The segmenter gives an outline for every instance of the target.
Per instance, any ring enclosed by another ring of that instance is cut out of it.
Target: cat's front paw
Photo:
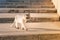
[[[14,27],[17,29],[19,29],[19,27]]]

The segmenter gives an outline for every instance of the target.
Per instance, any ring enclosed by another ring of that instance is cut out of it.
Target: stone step
[[[32,5],[29,7],[34,8],[55,8],[55,6],[53,5]]]
[[[47,14],[43,13],[44,14],[38,13],[40,14],[34,13],[30,13],[30,17],[34,17],[41,18],[58,18],[60,16],[57,14],[53,14],[45,13]]]
[[[28,5],[39,4],[47,4],[47,3],[51,5],[54,3],[50,2],[37,2],[25,3],[18,3],[16,1],[15,5],[17,3],[17,5]],[[8,3],[10,2],[6,3],[0,3],[0,5],[6,5],[4,6],[8,5],[9,7],[9,5],[13,6],[14,3],[10,3],[12,2]]]
[[[24,9],[26,11],[24,12],[30,13],[28,12],[33,13],[56,13],[58,11],[54,8],[33,8],[29,9],[28,8]]]
[[[32,18],[26,21],[29,23],[40,22],[53,22],[60,21],[58,19],[54,20],[56,19],[48,18]],[[0,18],[0,23],[12,23],[14,20],[14,18]]]
[[[52,19],[54,18],[32,18],[28,20],[27,18],[27,20],[28,23],[32,23],[39,22],[58,22],[60,20],[58,18]],[[15,18],[0,18],[0,23],[13,23],[14,19]]]
[[[0,23],[12,23],[14,20],[14,18],[0,18]]]
[[[11,23],[2,23],[4,24],[0,23],[0,40],[60,40],[60,24],[59,26],[60,22],[41,22],[39,23],[27,23],[27,26],[29,30],[28,31],[17,29],[13,28],[15,27],[10,27]],[[56,29],[55,30],[55,28],[56,28]],[[58,32],[58,30],[59,30],[59,31]]]
[[[50,17],[58,17],[60,16],[56,13],[30,13],[31,17],[39,17],[37,18],[41,17],[45,17],[43,18],[47,17],[49,18]],[[21,15],[21,16],[25,14],[29,14],[27,13],[0,13],[0,18],[13,18],[17,15]],[[49,16],[50,15],[52,16]]]
[[[0,40],[60,40],[60,31],[57,31],[60,30],[60,25],[57,24],[60,24],[59,22],[57,23],[56,22],[52,22],[50,23],[50,22],[47,22],[47,23],[45,22],[45,23],[42,23],[40,22],[40,23],[29,23],[29,25],[27,26],[28,27],[30,26],[30,28],[29,28],[31,30],[25,31],[25,30],[15,29],[16,28],[10,27],[11,24],[10,23],[4,23],[2,24],[2,23],[0,23]],[[47,29],[45,27],[48,27]],[[58,28],[57,30],[55,28]],[[39,28],[37,28],[38,26]],[[43,27],[41,28],[41,27]],[[50,29],[50,28],[52,28]],[[31,27],[32,27],[32,28]],[[35,27],[36,27],[36,28]],[[31,28],[31,29],[30,28]],[[52,29],[52,30],[51,30]]]
[[[34,2],[28,5],[39,5],[37,4],[44,5],[53,5],[53,3],[51,2],[36,2],[38,3]]]
[[[9,13],[7,12],[12,13],[10,12],[15,13],[17,13],[15,12],[20,13],[57,13],[57,10],[54,8],[0,8],[0,13]],[[12,10],[13,10],[13,11],[12,12]]]
[[[52,19],[54,18],[32,18],[28,20],[27,18],[27,20],[28,23],[32,22],[30,23],[39,22],[58,22],[60,20],[58,18]],[[0,18],[0,23],[12,23],[14,20],[14,18]]]
[[[32,22],[30,23],[37,22],[56,22],[60,20],[58,18],[52,19],[54,18],[32,18],[27,21],[28,22]]]
[[[14,14],[10,13],[0,13],[0,23],[12,23],[13,22],[16,15],[21,15],[21,16],[25,14],[26,13],[12,13]]]
[[[15,3],[12,2],[0,3],[0,6],[4,5],[5,6],[12,6],[15,5],[13,6],[17,5],[15,6],[21,5],[19,6],[30,5],[36,5],[34,4],[38,5],[37,4],[43,5],[42,4],[46,5],[44,4],[48,5],[52,5],[54,3],[50,2],[44,2],[46,1],[42,2],[33,2],[29,3],[31,2],[26,3],[28,2],[24,3],[16,2],[17,3],[13,2]]]
[[[16,15],[20,15],[21,16],[27,13],[0,13],[0,18],[15,18]]]
[[[7,8],[55,8],[55,6],[54,5],[50,5],[40,4],[42,5],[39,4],[37,5],[23,5],[25,6],[19,5],[15,6],[13,5],[7,6],[9,5],[0,5],[0,8],[4,8],[2,7]]]
[[[39,0],[42,1],[52,1],[50,0]]]
[[[27,19],[27,22],[50,22],[59,21],[59,15],[58,15],[55,13],[51,14],[53,13],[49,14],[51,13],[30,13],[30,19]],[[20,14],[16,13],[11,14],[9,13],[3,13],[5,14],[1,13],[0,16],[0,23],[9,23],[13,22],[16,15],[21,15],[21,16],[25,13],[18,13]]]
[[[21,36],[23,35],[16,36],[18,35],[14,36],[4,36],[2,37],[1,35],[0,40],[60,40],[60,34],[34,34],[32,35],[25,35]]]
[[[51,0],[38,0],[40,2],[51,2]],[[30,0],[32,1],[34,0]],[[35,1],[36,1],[36,0],[35,0]]]
[[[59,21],[59,15],[55,14],[36,14],[30,13],[30,20],[28,21],[33,22],[46,22],[50,21],[54,22],[55,21]]]

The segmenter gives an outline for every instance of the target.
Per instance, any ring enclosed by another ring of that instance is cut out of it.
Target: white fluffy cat
[[[16,14],[15,19],[12,25],[11,24],[11,28],[14,24],[15,26],[15,27],[19,29],[19,28],[23,30],[27,30],[27,28],[25,26],[26,20],[27,22],[26,18],[26,14],[22,15],[21,17],[21,15],[17,15]],[[18,25],[19,23],[19,27]]]

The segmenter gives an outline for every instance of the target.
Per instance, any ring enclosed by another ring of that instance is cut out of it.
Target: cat
[[[27,22],[26,17],[27,17],[25,13],[24,15],[20,16],[22,15],[16,15],[14,21],[11,26],[11,28],[14,24],[16,28],[19,29],[19,28],[23,30],[27,30],[27,28],[25,26],[26,20]],[[19,27],[18,25],[19,23]]]

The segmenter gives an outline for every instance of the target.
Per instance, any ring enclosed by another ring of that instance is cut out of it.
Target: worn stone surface
[[[0,40],[60,40],[60,34],[41,34],[37,35],[27,35],[23,36],[19,35],[20,36],[10,36],[0,37]]]
[[[43,34],[39,36],[40,40],[60,40],[60,34]]]
[[[52,22],[59,21],[59,15],[56,13],[30,13],[30,16],[29,21],[27,18],[27,22]],[[0,14],[0,23],[12,23],[14,20],[15,16],[19,14],[20,15],[22,16],[24,13],[15,13],[17,14],[13,13],[14,14],[7,13],[3,13],[5,14]],[[25,14],[26,14],[26,13],[25,12]],[[28,16],[27,15],[27,17],[28,17]]]
[[[15,3],[12,3],[13,6],[11,6],[9,5],[9,7],[6,5],[7,3],[4,3],[5,4],[5,7],[7,7],[7,8],[0,8],[0,12],[1,14],[0,14],[0,40],[60,40],[60,22],[56,21],[59,20],[59,17],[56,17],[55,15],[53,15],[54,17],[53,17],[50,15],[50,12],[52,14],[52,13],[57,13],[57,10],[55,9],[55,7],[51,1],[51,0],[37,0],[37,1],[36,0],[33,1],[33,0],[28,1],[28,3],[25,3],[23,4],[23,3],[16,3],[19,4],[18,6]],[[26,31],[26,30],[16,29],[15,26],[13,25],[13,27],[10,27],[10,26],[12,23],[10,23],[14,21],[14,17],[17,15],[18,12],[20,14],[20,16],[22,16],[20,13],[40,13],[43,14],[43,13],[48,13],[48,14],[46,18],[46,15],[45,16],[44,15],[43,16],[42,15],[39,15],[39,17],[37,17],[38,15],[35,15],[35,17],[33,16],[30,20],[31,22],[33,22],[33,23],[27,23],[25,24],[26,28],[28,28],[28,30]],[[17,8],[13,10],[13,9],[11,9],[11,8]],[[3,6],[1,5],[2,3],[0,3],[1,6],[0,7]],[[2,14],[2,13],[5,13],[5,14]],[[23,5],[22,7],[21,5]],[[37,20],[38,22],[36,22]],[[30,2],[31,1],[31,3]],[[20,5],[20,4],[22,4]],[[16,7],[15,6],[16,5]],[[12,14],[12,13],[14,13]],[[44,17],[42,18],[42,17]],[[38,2],[38,3],[37,2]],[[15,4],[15,5],[14,4]],[[10,7],[11,7],[11,8]],[[9,8],[10,8],[10,9]],[[20,9],[19,8],[20,8]],[[49,15],[49,16],[48,16]],[[41,16],[42,16],[42,17]],[[50,16],[51,16],[51,17]],[[40,18],[41,17],[41,18]],[[48,18],[47,18],[48,17]],[[49,17],[50,17],[50,18]],[[39,22],[40,21],[40,22]],[[47,22],[48,21],[48,22]]]

